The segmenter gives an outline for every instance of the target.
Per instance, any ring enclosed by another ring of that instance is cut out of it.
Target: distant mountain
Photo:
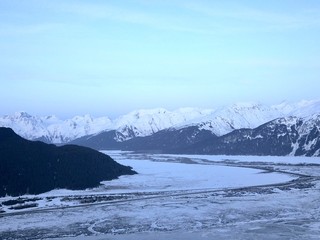
[[[195,126],[191,126],[187,127],[178,129],[172,128],[162,130],[152,135],[144,137],[139,137],[128,140],[123,142],[118,145],[122,150],[144,151],[148,151],[162,153],[176,151],[176,149],[186,149],[198,143],[217,138],[211,131],[199,128]]]
[[[279,118],[261,125],[256,128],[243,128],[237,129],[227,134],[220,136],[215,135],[212,131],[198,128],[198,126],[188,126],[179,129],[171,128],[163,130],[149,136],[133,138],[129,140],[121,142],[116,142],[110,134],[108,140],[101,138],[102,134],[92,137],[88,140],[82,138],[74,141],[77,144],[91,147],[97,149],[119,149],[124,150],[163,153],[197,154],[242,155],[263,155],[284,156],[288,155],[297,156],[320,156],[320,114],[316,114],[311,116],[303,118],[295,117],[287,117]]]
[[[140,134],[135,133],[133,129],[122,131],[117,130],[107,131],[92,135],[79,138],[70,143],[85,146],[97,149],[125,149],[138,150],[155,149],[163,151],[165,150],[182,147],[184,143],[187,146],[193,143],[200,141],[209,137],[221,136],[236,129],[245,128],[253,128],[283,115],[282,113],[277,110],[270,107],[255,103],[239,103],[233,105],[206,112],[208,114],[194,114],[194,116],[201,115],[188,121],[183,121],[179,124],[173,124],[173,121],[169,121],[164,119],[158,122],[166,122],[165,126],[161,127],[157,131]],[[145,122],[141,122],[142,126],[153,126]],[[136,122],[131,120],[131,126],[137,126]],[[166,125],[170,127],[165,128]],[[162,149],[158,147],[163,146]],[[140,138],[144,136],[146,138]]]
[[[119,142],[139,136],[147,136],[161,130],[190,120],[196,118],[210,114],[212,110],[189,108],[184,108],[173,111],[169,111],[165,109],[160,108],[156,109],[142,110],[133,111],[114,120],[111,120],[107,117],[94,118],[89,115],[79,116],[63,121],[54,116],[40,117],[32,116],[24,112],[19,112],[10,116],[8,115],[0,117],[0,127],[10,127],[20,135],[30,140],[40,140],[47,143],[66,143],[78,138],[85,136],[92,135],[102,132],[116,130],[118,134],[115,135],[117,143]]]
[[[12,115],[6,115],[0,118],[0,127],[8,127],[14,129],[16,133],[23,137],[28,139],[32,139],[39,138],[43,136],[46,136],[48,131],[47,130],[46,126],[42,119],[38,117],[32,116],[25,112],[18,112]]]
[[[97,118],[93,118],[88,115],[81,117],[78,116],[68,120],[62,121],[53,116],[51,117],[35,117],[25,113],[18,113],[12,116],[5,116],[0,119],[0,125],[14,128],[21,135],[29,139],[35,140],[39,140],[50,143],[70,143],[90,147],[96,149],[114,149],[155,150],[166,151],[176,149],[182,149],[182,145],[189,146],[211,138],[222,139],[222,137],[237,130],[254,129],[268,122],[278,119],[288,119],[291,117],[301,118],[303,122],[309,117],[320,113],[320,100],[314,100],[310,101],[301,101],[297,103],[293,103],[283,102],[277,105],[269,106],[258,103],[239,103],[215,109],[184,108],[172,111],[161,108],[145,110],[139,110],[131,112],[111,121],[108,117]]]
[[[75,140],[70,143],[74,144],[84,146],[99,150],[103,149],[106,150],[114,149],[144,151],[161,152],[165,152],[174,149],[186,147],[190,146],[198,142],[215,137],[215,136],[211,131],[199,128],[195,126],[191,126],[187,127],[178,129],[172,128],[161,130],[151,135],[143,137],[136,137],[125,141],[119,142],[116,141],[116,134],[120,134],[114,130],[101,133],[94,136],[83,137]]]
[[[106,130],[99,133],[85,136],[76,139],[70,142],[72,144],[82,145],[96,149],[116,149],[120,147],[120,143],[132,139],[147,136],[151,136],[156,133],[160,132],[165,129],[169,129],[173,126],[178,126],[186,122],[191,121],[190,119],[197,119],[210,114],[213,110],[202,110],[190,108],[184,108],[171,112],[161,108],[158,109],[142,110],[132,112],[115,120],[115,130]]]
[[[5,127],[12,128],[16,133],[25,138],[31,140],[40,140],[49,143],[65,143],[77,138],[102,131],[111,126],[111,120],[106,117],[97,118],[93,118],[89,115],[81,116],[77,116],[71,119],[63,121],[54,116],[50,116],[42,117],[32,116],[25,112],[18,112],[10,116],[11,115],[7,115],[0,118],[0,127]]]
[[[183,108],[173,111],[169,111],[163,108],[156,108],[158,109],[139,110],[131,112],[118,118],[114,120],[114,126],[111,130],[115,130],[119,133],[117,136],[116,141],[121,142],[136,137],[147,136],[155,133],[161,130],[166,129],[178,124],[183,125],[185,122],[205,116],[213,112],[213,110],[207,109],[187,108]]]
[[[186,149],[177,149],[174,151],[178,152],[198,154],[215,154],[238,155],[266,155],[283,156],[287,155],[298,156],[320,156],[320,113],[306,118],[291,117],[281,118],[271,121],[253,129],[239,129],[220,137],[200,142]]]
[[[98,150],[103,150],[120,149],[121,141],[118,140],[120,139],[124,139],[126,138],[122,133],[115,130],[111,130],[109,131],[105,131],[98,134],[95,134],[81,137],[70,142],[68,143],[72,144],[89,147]]]
[[[92,149],[73,145],[67,145],[60,147],[53,145],[49,145],[42,142],[35,142],[24,139],[16,134],[10,128],[0,128],[0,196],[10,195],[15,196],[28,193],[33,194],[38,194],[58,188],[77,189],[84,189],[98,186],[101,181],[114,179],[122,175],[130,175],[136,173],[130,167],[122,166],[106,155]]]
[[[271,108],[281,112],[286,116],[306,117],[309,116],[319,113],[320,113],[320,100],[304,100],[294,103],[290,103],[286,101],[285,101],[278,105],[271,106]]]
[[[216,110],[210,114],[200,118],[193,120],[189,123],[182,125],[182,129],[188,126],[196,126],[202,130],[208,130],[212,132],[215,136],[221,136],[230,132],[236,129],[245,128],[254,128],[262,124],[285,115],[277,109],[258,103],[239,103],[220,108]]]

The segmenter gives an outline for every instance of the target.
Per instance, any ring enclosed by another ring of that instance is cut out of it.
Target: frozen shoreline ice
[[[154,198],[140,199],[118,203],[83,207],[75,209],[60,209],[50,212],[41,212],[9,216],[0,218],[0,238],[5,239],[14,239],[18,237],[37,239],[82,239],[86,240],[115,239],[126,239],[130,240],[141,239],[234,239],[317,239],[320,231],[319,180],[320,173],[318,165],[278,165],[277,160],[267,166],[279,170],[314,176],[311,180],[312,185],[290,185],[281,187],[277,185],[253,188],[242,188],[231,190],[218,190],[218,192],[211,191],[191,194],[173,195],[166,196],[161,193],[153,192],[159,195]],[[130,159],[130,153],[113,153],[115,159],[123,163],[131,163],[141,171],[141,181],[123,178],[117,180],[117,184],[132,190],[144,187],[147,192],[161,188],[163,186],[152,183],[150,179],[163,180],[166,185],[170,180],[177,184],[166,187],[169,192],[184,186],[183,182],[190,180],[188,187],[193,189],[192,180],[199,180],[195,184],[201,187],[207,187],[210,169],[216,165],[187,164],[159,162],[159,155],[146,156],[156,161],[137,160],[140,156],[132,154]],[[261,170],[255,169],[245,169],[244,173],[257,177],[272,176],[273,172],[260,174]],[[185,171],[199,167],[200,175],[185,175]],[[264,161],[256,158],[255,166]],[[291,178],[293,177],[278,173],[277,176]],[[167,166],[176,171],[168,172]],[[238,170],[242,169],[234,167],[230,169]],[[113,188],[115,192],[123,189],[118,189]],[[175,157],[170,156],[170,161]],[[203,155],[198,157],[203,159]],[[229,178],[229,183],[233,182]],[[266,167],[265,163],[261,166]]]

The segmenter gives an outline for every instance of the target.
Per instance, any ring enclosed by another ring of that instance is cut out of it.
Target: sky
[[[89,113],[94,116],[105,116],[115,117],[135,109],[163,107],[171,110],[182,107],[213,108],[238,102],[259,102],[267,104],[275,104],[284,101],[298,101],[304,99],[319,99],[320,77],[320,0],[271,0],[265,1],[239,0],[235,1],[205,0],[67,0],[30,0],[26,1],[12,0],[0,0],[0,82],[1,86],[0,103],[0,115],[23,111],[39,116],[54,114],[62,118]]]

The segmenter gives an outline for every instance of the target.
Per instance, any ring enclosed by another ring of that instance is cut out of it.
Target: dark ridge
[[[179,129],[169,128],[171,129],[165,129],[155,133],[149,136],[143,137],[136,137],[121,143],[121,150],[142,151],[157,152],[157,153],[174,151],[176,149],[187,149],[195,144],[199,142],[206,141],[217,138],[218,137],[208,130],[201,130],[196,126],[192,126]]]
[[[111,131],[75,140],[73,143],[93,148],[98,150],[105,149],[114,149],[153,153],[168,153],[191,154],[233,155],[258,155],[263,156],[267,155],[274,156],[285,156],[291,154],[298,156],[320,156],[320,132],[319,128],[320,118],[320,114],[316,120],[307,122],[300,118],[293,117],[279,118],[261,125],[253,129],[237,129],[225,135],[218,137],[208,130],[201,129],[201,126],[190,126],[179,129],[170,128],[159,131],[149,136],[141,137],[135,137],[129,140],[121,142],[116,142],[115,138],[119,133],[115,131]]]
[[[116,149],[120,149],[120,145],[121,143],[116,141],[115,139],[120,136],[120,137],[124,137],[122,134],[114,130],[109,130],[111,131],[107,131],[94,135],[90,135],[82,137],[81,137],[70,142],[68,143],[72,144],[89,147],[97,150],[101,150],[101,149],[105,150]]]
[[[99,186],[101,181],[115,179],[122,175],[129,175],[137,173],[130,168],[117,163],[111,157],[90,148],[73,145],[66,145],[61,147],[37,141],[30,141],[22,138],[16,134],[10,128],[0,128],[0,196],[10,195],[15,196],[26,194],[38,194],[59,188],[63,188],[77,190],[95,187]]]
[[[198,142],[217,137],[211,131],[207,130],[201,130],[195,126],[192,126],[179,129],[170,128],[159,131],[149,136],[143,137],[135,137],[129,140],[121,142],[118,142],[114,139],[121,137],[125,138],[121,133],[114,130],[110,131],[103,132],[99,134],[87,136],[82,137],[70,142],[71,143],[76,145],[89,147],[98,150],[120,150],[141,151],[153,153],[159,153],[171,151],[174,149],[179,149],[190,146]]]
[[[239,129],[222,136],[201,141],[187,148],[179,149],[175,149],[174,153],[197,154],[229,155],[249,155],[264,156],[268,155],[273,156],[285,156],[294,153],[295,156],[319,156],[319,154],[314,154],[320,149],[320,134],[318,129],[315,125],[309,132],[305,132],[304,135],[299,134],[299,129],[303,124],[302,120],[298,119],[290,127],[285,123],[284,118],[280,118],[261,125],[254,129]],[[295,151],[294,145],[299,146]],[[313,144],[308,147],[305,147],[312,142]]]

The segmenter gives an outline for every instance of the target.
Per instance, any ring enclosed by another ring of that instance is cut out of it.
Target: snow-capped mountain
[[[97,149],[116,149],[140,151],[149,151],[167,153],[213,154],[268,155],[320,156],[320,112],[318,108],[320,102],[316,101],[303,102],[295,104],[285,104],[269,107],[261,104],[253,103],[240,103],[215,110],[203,116],[158,131],[152,134],[144,136],[129,138],[122,137],[124,141],[116,141],[122,134],[114,130],[78,139],[72,143],[91,147]],[[291,116],[294,113],[299,116]]]
[[[158,131],[172,126],[177,124],[181,124],[194,118],[198,118],[209,114],[213,111],[209,109],[183,108],[173,111],[169,111],[162,108],[157,109],[141,110],[133,111],[114,120],[111,120],[107,117],[94,118],[89,115],[72,117],[73,119],[61,120],[54,116],[40,117],[30,115],[24,112],[20,112],[16,113],[11,116],[5,115],[7,116],[0,117],[0,126],[5,127],[10,127],[20,135],[31,140],[40,140],[52,143],[66,143],[78,138],[89,135],[91,135],[106,131],[116,130],[117,134],[115,135],[116,141],[124,141],[139,136],[146,136],[154,133]]]
[[[89,115],[82,116],[76,116],[70,119],[64,121],[60,121],[51,124],[47,126],[48,132],[48,136],[45,136],[48,141],[54,143],[65,143],[77,138],[87,135],[93,134],[104,130],[112,126],[111,120],[107,117],[93,118]]]
[[[3,127],[9,127],[13,129],[16,133],[23,137],[28,139],[32,139],[39,138],[43,136],[47,136],[48,134],[47,126],[46,125],[42,118],[32,116],[25,112],[18,112],[11,115],[6,115],[0,118],[0,126]]]
[[[320,114],[315,114],[306,118],[296,117],[289,117],[279,118],[264,124],[254,129],[239,129],[220,137],[207,140],[189,147],[184,153],[188,152],[195,154],[213,154],[236,155],[271,155],[282,156],[286,155],[299,156],[320,156]],[[175,150],[179,152],[180,150]]]
[[[155,109],[143,110],[134,111],[115,119],[113,129],[120,133],[118,137],[117,141],[122,141],[130,139],[134,137],[145,136],[150,135],[159,131],[179,124],[184,125],[186,122],[206,116],[213,112],[213,110],[209,109],[186,108],[182,108],[175,111],[169,111],[163,108],[159,108]]]
[[[196,126],[200,129],[209,130],[216,135],[219,136],[226,134],[236,129],[245,128],[254,128],[264,123],[280,117],[284,117],[284,113],[283,113],[277,109],[258,103],[239,103],[228,106],[220,108],[214,111],[210,114],[201,118],[195,119],[188,123],[181,126],[183,128],[187,126]],[[176,128],[179,128],[179,126],[173,126]]]
[[[180,129],[170,128],[159,131],[149,136],[133,138],[122,142],[115,142],[114,137],[115,131],[110,131],[87,138],[79,138],[72,143],[98,149],[117,149],[135,151],[144,151],[160,153],[200,154],[239,155],[268,155],[283,156],[287,155],[298,156],[320,156],[320,114],[315,114],[304,118],[298,117],[282,117],[263,124],[255,128],[241,128],[221,136],[217,136],[209,130],[200,129],[196,126],[186,126]]]
[[[21,136],[27,139],[33,140],[37,139],[52,143],[64,143],[72,140],[79,137],[99,132],[104,130],[111,126],[111,121],[108,117],[94,118],[88,115],[82,116],[77,116],[71,119],[65,120],[61,120],[54,116],[40,117],[32,116],[25,112],[18,112],[10,116],[7,115],[0,118],[0,127],[7,127],[11,128]]]
[[[304,100],[294,103],[290,103],[286,101],[282,102],[283,103],[276,105],[274,105],[270,108],[272,108],[279,111],[283,113],[284,115],[289,116],[305,117],[318,113],[320,113],[320,99],[316,100]]]
[[[40,140],[51,143],[66,143],[82,137],[86,139],[91,139],[101,134],[98,141],[102,142],[106,139],[118,142],[125,141],[137,137],[149,136],[162,130],[167,129],[177,130],[186,128],[191,126],[201,130],[210,131],[213,136],[222,136],[238,129],[248,128],[252,129],[275,119],[288,116],[306,117],[320,112],[320,100],[314,100],[312,101],[303,101],[296,103],[292,103],[284,102],[278,105],[270,106],[257,103],[238,103],[228,106],[215,109],[182,108],[174,111],[170,111],[163,108],[137,110],[112,120],[107,117],[94,118],[89,115],[79,116],[73,117],[72,119],[62,120],[54,116],[50,116],[42,117],[32,116],[25,112],[19,112],[10,116],[8,115],[0,117],[0,126],[9,127],[25,138],[33,140]]]

